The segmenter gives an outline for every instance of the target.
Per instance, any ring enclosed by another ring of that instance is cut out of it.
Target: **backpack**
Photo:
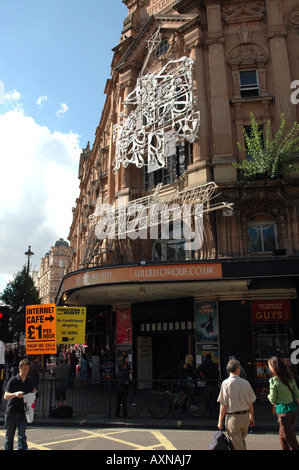
[[[225,433],[219,430],[215,432],[212,438],[212,441],[210,445],[210,450],[234,450],[234,448],[231,442],[228,438]]]

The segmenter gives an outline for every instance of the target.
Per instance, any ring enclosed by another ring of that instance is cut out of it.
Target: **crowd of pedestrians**
[[[1,396],[7,404],[5,412],[6,442],[7,449],[11,448],[15,430],[18,429],[18,448],[26,450],[26,423],[24,419],[24,407],[21,400],[25,393],[34,392],[38,399],[41,375],[50,373],[54,380],[54,384],[56,404],[58,409],[66,406],[67,389],[74,387],[76,377],[80,370],[82,387],[86,383],[89,369],[88,359],[84,351],[78,356],[75,349],[57,352],[55,364],[51,360],[51,367],[46,366],[49,358],[44,358],[44,364],[40,364],[40,356],[23,358],[16,348],[8,348],[6,355],[6,375],[7,383],[5,391],[1,392]],[[220,430],[225,430],[235,449],[240,450],[246,450],[246,438],[249,428],[255,424],[254,417],[254,404],[257,398],[239,361],[231,356],[227,365],[228,377],[220,384],[218,367],[210,354],[206,355],[201,365],[196,370],[193,364],[193,357],[190,353],[179,367],[177,377],[178,383],[196,387],[203,386],[208,407],[207,414],[212,419],[218,419],[217,426]],[[281,446],[283,450],[299,450],[299,446],[295,432],[295,426],[297,418],[299,402],[299,391],[295,380],[282,359],[274,357],[268,360],[268,367],[272,376],[269,382],[269,387],[266,392],[269,403],[273,405],[273,411],[277,416]],[[126,355],[119,364],[114,379],[116,398],[115,417],[129,418],[129,406],[135,406],[132,393],[132,370]]]
[[[217,426],[219,430],[225,429],[234,450],[246,450],[246,438],[249,428],[254,426],[254,404],[257,398],[241,364],[234,356],[230,356],[226,369],[229,376],[221,384],[219,393],[219,373],[217,365],[212,360],[212,356],[207,354],[202,364],[195,370],[193,363],[193,358],[192,354],[187,354],[185,360],[179,367],[178,378],[194,384],[204,380],[205,396],[207,401],[209,414],[212,419],[218,408],[218,422]],[[268,400],[273,406],[273,412],[277,417],[279,428],[279,436],[282,450],[299,450],[299,444],[295,432],[299,403],[299,390],[292,374],[288,369],[283,359],[274,356],[268,360],[268,368],[272,376],[269,381],[269,388],[265,390]]]

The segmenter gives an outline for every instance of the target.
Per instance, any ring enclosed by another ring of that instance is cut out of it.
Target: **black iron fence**
[[[116,409],[117,391],[117,383],[114,379],[105,380],[101,380],[97,383],[93,382],[92,377],[84,381],[76,377],[72,388],[67,388],[66,399],[66,404],[73,408],[74,415],[87,415],[96,416],[102,418],[114,418]],[[145,420],[152,417],[149,411],[149,402],[156,394],[168,391],[173,401],[174,395],[180,392],[186,384],[182,381],[174,380],[139,380],[133,380],[131,383],[128,398],[128,408],[130,417]],[[36,412],[45,418],[49,417],[49,413],[51,408],[56,406],[55,387],[54,379],[46,376],[40,381],[39,388],[39,392],[35,407]],[[255,403],[255,414],[256,418],[260,417],[271,416],[272,411],[272,407],[267,399],[267,395],[262,383],[251,383],[257,395],[257,400]],[[196,381],[194,384],[193,393],[198,394],[208,402],[208,396],[207,391],[209,383],[201,384]],[[172,409],[167,419],[180,419],[183,410]],[[2,387],[1,400],[1,405],[0,410],[2,414],[5,411],[6,403],[3,399],[3,395],[6,387],[7,380],[5,380]],[[184,420],[188,418],[193,419],[192,417],[184,416]]]

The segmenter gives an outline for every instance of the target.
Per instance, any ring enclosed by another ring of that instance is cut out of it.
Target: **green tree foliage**
[[[277,179],[282,178],[284,174],[298,170],[295,163],[299,150],[299,124],[294,122],[292,129],[287,132],[286,127],[286,120],[282,113],[281,120],[279,129],[273,138],[271,138],[272,132],[271,121],[267,123],[265,135],[263,140],[263,131],[259,126],[251,112],[251,128],[249,134],[244,128],[244,135],[246,148],[243,148],[239,142],[237,144],[240,149],[247,152],[248,158],[240,163],[233,163],[234,167],[239,170],[241,175],[246,179],[250,180],[259,179]]]
[[[32,277],[27,275],[27,269],[24,265],[23,270],[14,275],[14,279],[7,284],[7,286],[0,295],[0,299],[2,303],[11,307],[12,312],[10,320],[10,328],[17,336],[25,332],[25,309],[26,305],[36,305],[40,304],[40,300],[38,291],[35,286]]]

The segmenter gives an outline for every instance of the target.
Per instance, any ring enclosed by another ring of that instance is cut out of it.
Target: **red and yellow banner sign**
[[[48,304],[46,305],[35,305],[26,307],[26,317],[25,321],[26,339],[26,351],[28,355],[41,354],[57,354],[56,331],[56,308],[55,304]]]

